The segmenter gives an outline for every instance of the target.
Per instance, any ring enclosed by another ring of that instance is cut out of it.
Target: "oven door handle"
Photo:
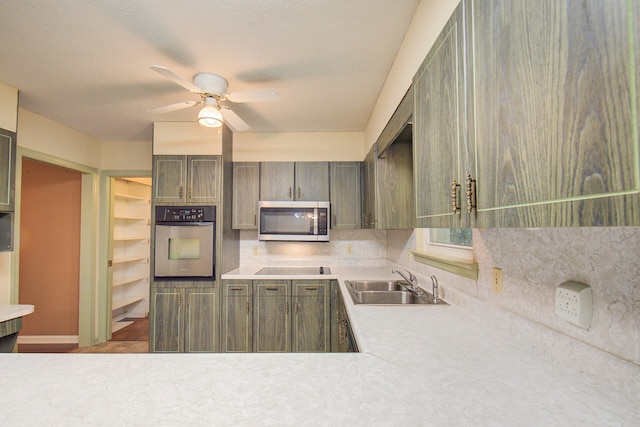
[[[156,222],[157,227],[158,226],[213,226],[215,222],[211,221],[208,221],[204,222]]]

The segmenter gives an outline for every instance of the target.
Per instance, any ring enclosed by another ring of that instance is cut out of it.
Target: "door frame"
[[[110,271],[108,265],[111,253],[111,228],[110,219],[113,211],[112,188],[112,179],[116,178],[133,177],[152,177],[152,170],[103,170],[100,174],[100,194],[99,199],[101,208],[99,212],[99,227],[98,269],[97,302],[96,300],[97,312],[97,342],[104,342],[111,339],[111,313],[112,295],[110,287]]]
[[[96,323],[95,303],[96,275],[97,220],[98,206],[97,202],[98,176],[98,169],[18,146],[16,152],[16,176],[14,242],[14,251],[12,255],[10,287],[10,302],[17,305],[19,298],[19,274],[20,240],[22,173],[22,163],[24,158],[37,161],[82,173],[81,204],[80,234],[79,285],[79,311],[78,342],[79,346],[89,346],[96,343],[95,327]]]

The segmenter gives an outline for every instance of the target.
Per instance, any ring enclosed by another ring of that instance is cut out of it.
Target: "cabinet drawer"
[[[224,283],[223,292],[223,297],[246,297],[252,295],[252,287],[251,282],[245,282],[241,283]]]
[[[309,297],[329,297],[329,280],[325,281],[311,282],[306,280],[304,281],[295,281],[295,279],[292,283],[292,296]]]

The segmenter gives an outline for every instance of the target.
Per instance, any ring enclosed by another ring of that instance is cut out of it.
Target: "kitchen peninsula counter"
[[[247,426],[270,425],[383,426],[394,425],[415,426],[486,425],[577,426],[640,425],[640,414],[637,397],[611,387],[605,379],[570,371],[516,347],[506,334],[486,327],[483,322],[454,306],[354,306],[344,287],[344,279],[393,278],[389,268],[331,268],[331,274],[321,277],[338,279],[361,353],[193,354],[13,354],[0,356],[3,425],[52,425]],[[222,277],[231,279],[266,278],[254,275],[251,271],[237,270]],[[318,279],[314,277],[286,277],[290,279]]]
[[[34,312],[34,306],[27,304],[0,304],[0,352],[5,353],[12,352],[14,348],[19,332],[22,327],[22,317]]]

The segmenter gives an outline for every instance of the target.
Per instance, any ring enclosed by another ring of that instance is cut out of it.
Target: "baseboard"
[[[41,335],[43,336],[35,335],[21,335],[21,333],[18,337],[18,344],[79,344],[79,339],[78,335]]]

